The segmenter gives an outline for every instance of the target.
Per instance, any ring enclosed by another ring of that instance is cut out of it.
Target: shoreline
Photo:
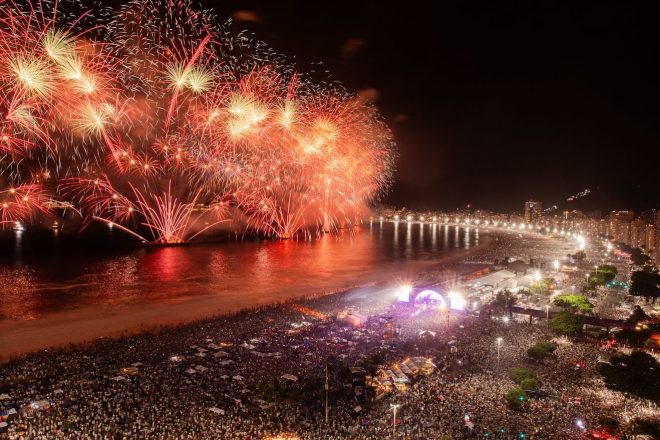
[[[0,365],[0,393],[4,393],[0,409],[16,408],[17,414],[9,424],[9,436],[77,438],[86,435],[102,438],[221,438],[262,439],[288,437],[310,440],[333,438],[380,440],[392,427],[383,416],[393,404],[402,406],[400,434],[413,438],[435,438],[440,433],[459,439],[465,436],[465,414],[471,416],[477,433],[520,432],[543,435],[566,440],[580,434],[575,425],[576,410],[565,398],[580,399],[579,417],[592,427],[604,416],[620,412],[623,430],[630,429],[633,418],[658,419],[644,394],[633,398],[606,387],[598,374],[601,359],[613,353],[595,338],[559,338],[543,320],[514,319],[506,321],[490,314],[449,313],[444,316],[434,307],[411,307],[397,303],[401,281],[413,282],[417,287],[433,282],[444,292],[475,263],[481,264],[511,253],[524,260],[534,255],[547,261],[567,251],[564,243],[551,243],[530,235],[526,239],[510,236],[486,241],[479,250],[444,254],[422,266],[416,265],[416,277],[396,278],[390,265],[377,266],[383,281],[374,281],[373,271],[352,272],[350,277],[332,278],[344,285],[352,281],[361,286],[343,290],[317,289],[302,296],[293,294],[312,287],[325,287],[320,278],[289,290],[290,298],[267,297],[271,302],[184,323],[144,328],[142,332],[49,350],[35,352]],[[527,365],[539,381],[543,394],[531,395],[522,409],[512,409],[504,397],[517,383],[506,372]],[[528,348],[538,341],[556,342],[552,362],[529,362]],[[358,390],[364,399],[357,408],[352,392],[355,366],[373,378]],[[324,419],[324,375],[329,400]],[[392,386],[393,374],[407,385]],[[581,363],[580,372],[575,371],[576,359]]]
[[[232,296],[219,297],[212,295],[182,297],[156,304],[146,303],[101,307],[89,306],[82,308],[58,312],[38,319],[23,321],[0,321],[0,364],[43,350],[83,347],[102,339],[114,339],[137,334],[158,332],[164,329],[193,324],[200,321],[213,320],[241,313],[258,313],[264,310],[271,310],[296,302],[310,302],[326,296],[335,295],[345,295],[355,289],[395,281],[396,277],[375,273],[372,279],[365,279],[355,284],[344,284],[324,291],[310,292],[283,298],[279,301],[259,302],[260,297],[255,297],[252,305],[232,305]],[[459,260],[488,249],[495,243],[491,234],[484,234],[484,242],[475,247],[450,253],[432,261],[422,262],[412,275],[416,278],[444,269],[453,264],[462,264]],[[402,266],[414,266],[406,263]]]

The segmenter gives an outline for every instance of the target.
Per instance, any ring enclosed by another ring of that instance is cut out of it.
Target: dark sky
[[[337,79],[353,90],[370,89],[378,94],[377,103],[395,133],[399,153],[395,184],[383,202],[416,208],[456,208],[471,203],[475,209],[520,210],[525,199],[535,198],[547,203],[561,201],[587,187],[595,191],[577,207],[606,210],[616,208],[646,209],[660,206],[660,162],[654,156],[660,145],[660,106],[657,11],[642,8],[646,2],[598,1],[592,2],[496,1],[398,2],[355,0],[347,2],[299,0],[256,1],[200,0],[222,17],[236,16],[235,27],[248,29],[279,52],[294,56],[304,71],[313,62],[321,60]]]

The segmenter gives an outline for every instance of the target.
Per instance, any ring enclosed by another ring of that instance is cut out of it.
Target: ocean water
[[[311,240],[259,241],[254,240],[199,244],[175,247],[124,247],[108,250],[102,246],[91,246],[69,249],[61,237],[50,237],[34,249],[24,244],[25,236],[7,237],[13,233],[4,230],[3,250],[0,254],[0,322],[36,320],[65,311],[90,309],[96,311],[119,306],[126,308],[147,308],[156,304],[180,302],[199,297],[210,298],[214,313],[221,312],[224,303],[231,309],[281,301],[293,297],[322,292],[387,278],[404,278],[420,268],[438,261],[449,255],[480,246],[479,230],[467,230],[453,226],[410,223],[387,223],[373,222],[352,230]],[[92,240],[116,240],[117,230],[105,237],[94,236]]]

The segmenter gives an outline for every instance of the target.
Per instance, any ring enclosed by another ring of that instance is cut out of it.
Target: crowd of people
[[[0,411],[16,408],[0,438],[19,439],[380,439],[395,432],[396,438],[419,439],[501,438],[576,439],[597,426],[602,416],[616,418],[624,428],[637,417],[660,418],[654,403],[624,396],[606,389],[596,370],[598,362],[610,354],[598,342],[586,339],[572,340],[553,336],[544,320],[529,322],[504,321],[488,314],[444,313],[431,306],[424,309],[397,303],[393,287],[373,285],[295,303],[291,302],[114,339],[103,338],[87,345],[35,352],[0,365]],[[366,402],[356,402],[348,369],[358,365],[373,374],[375,358],[384,368],[413,355],[432,359],[436,369],[375,399],[374,390],[368,390]],[[506,372],[520,365],[533,370],[542,385],[520,408],[511,408],[503,396],[516,385]],[[553,339],[558,347],[550,361],[532,362],[527,357],[527,349],[540,340]],[[326,423],[324,381],[328,373],[329,411]],[[397,420],[391,405],[397,405]]]

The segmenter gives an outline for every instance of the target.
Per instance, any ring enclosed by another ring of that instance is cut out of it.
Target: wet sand
[[[468,249],[457,249],[433,261],[390,262],[350,280],[322,280],[316,291],[310,291],[308,286],[288,288],[285,292],[279,292],[277,296],[269,295],[262,296],[234,294],[184,296],[157,302],[140,302],[116,305],[93,305],[50,313],[33,320],[20,320],[10,319],[0,320],[0,361],[7,361],[10,357],[33,351],[82,343],[103,337],[115,337],[125,334],[134,333],[168,325],[174,325],[255,307],[328,293],[344,291],[352,287],[416,278],[421,274],[442,269],[451,263],[459,262],[469,255],[485,251],[493,244],[489,236],[484,238],[478,246]]]

